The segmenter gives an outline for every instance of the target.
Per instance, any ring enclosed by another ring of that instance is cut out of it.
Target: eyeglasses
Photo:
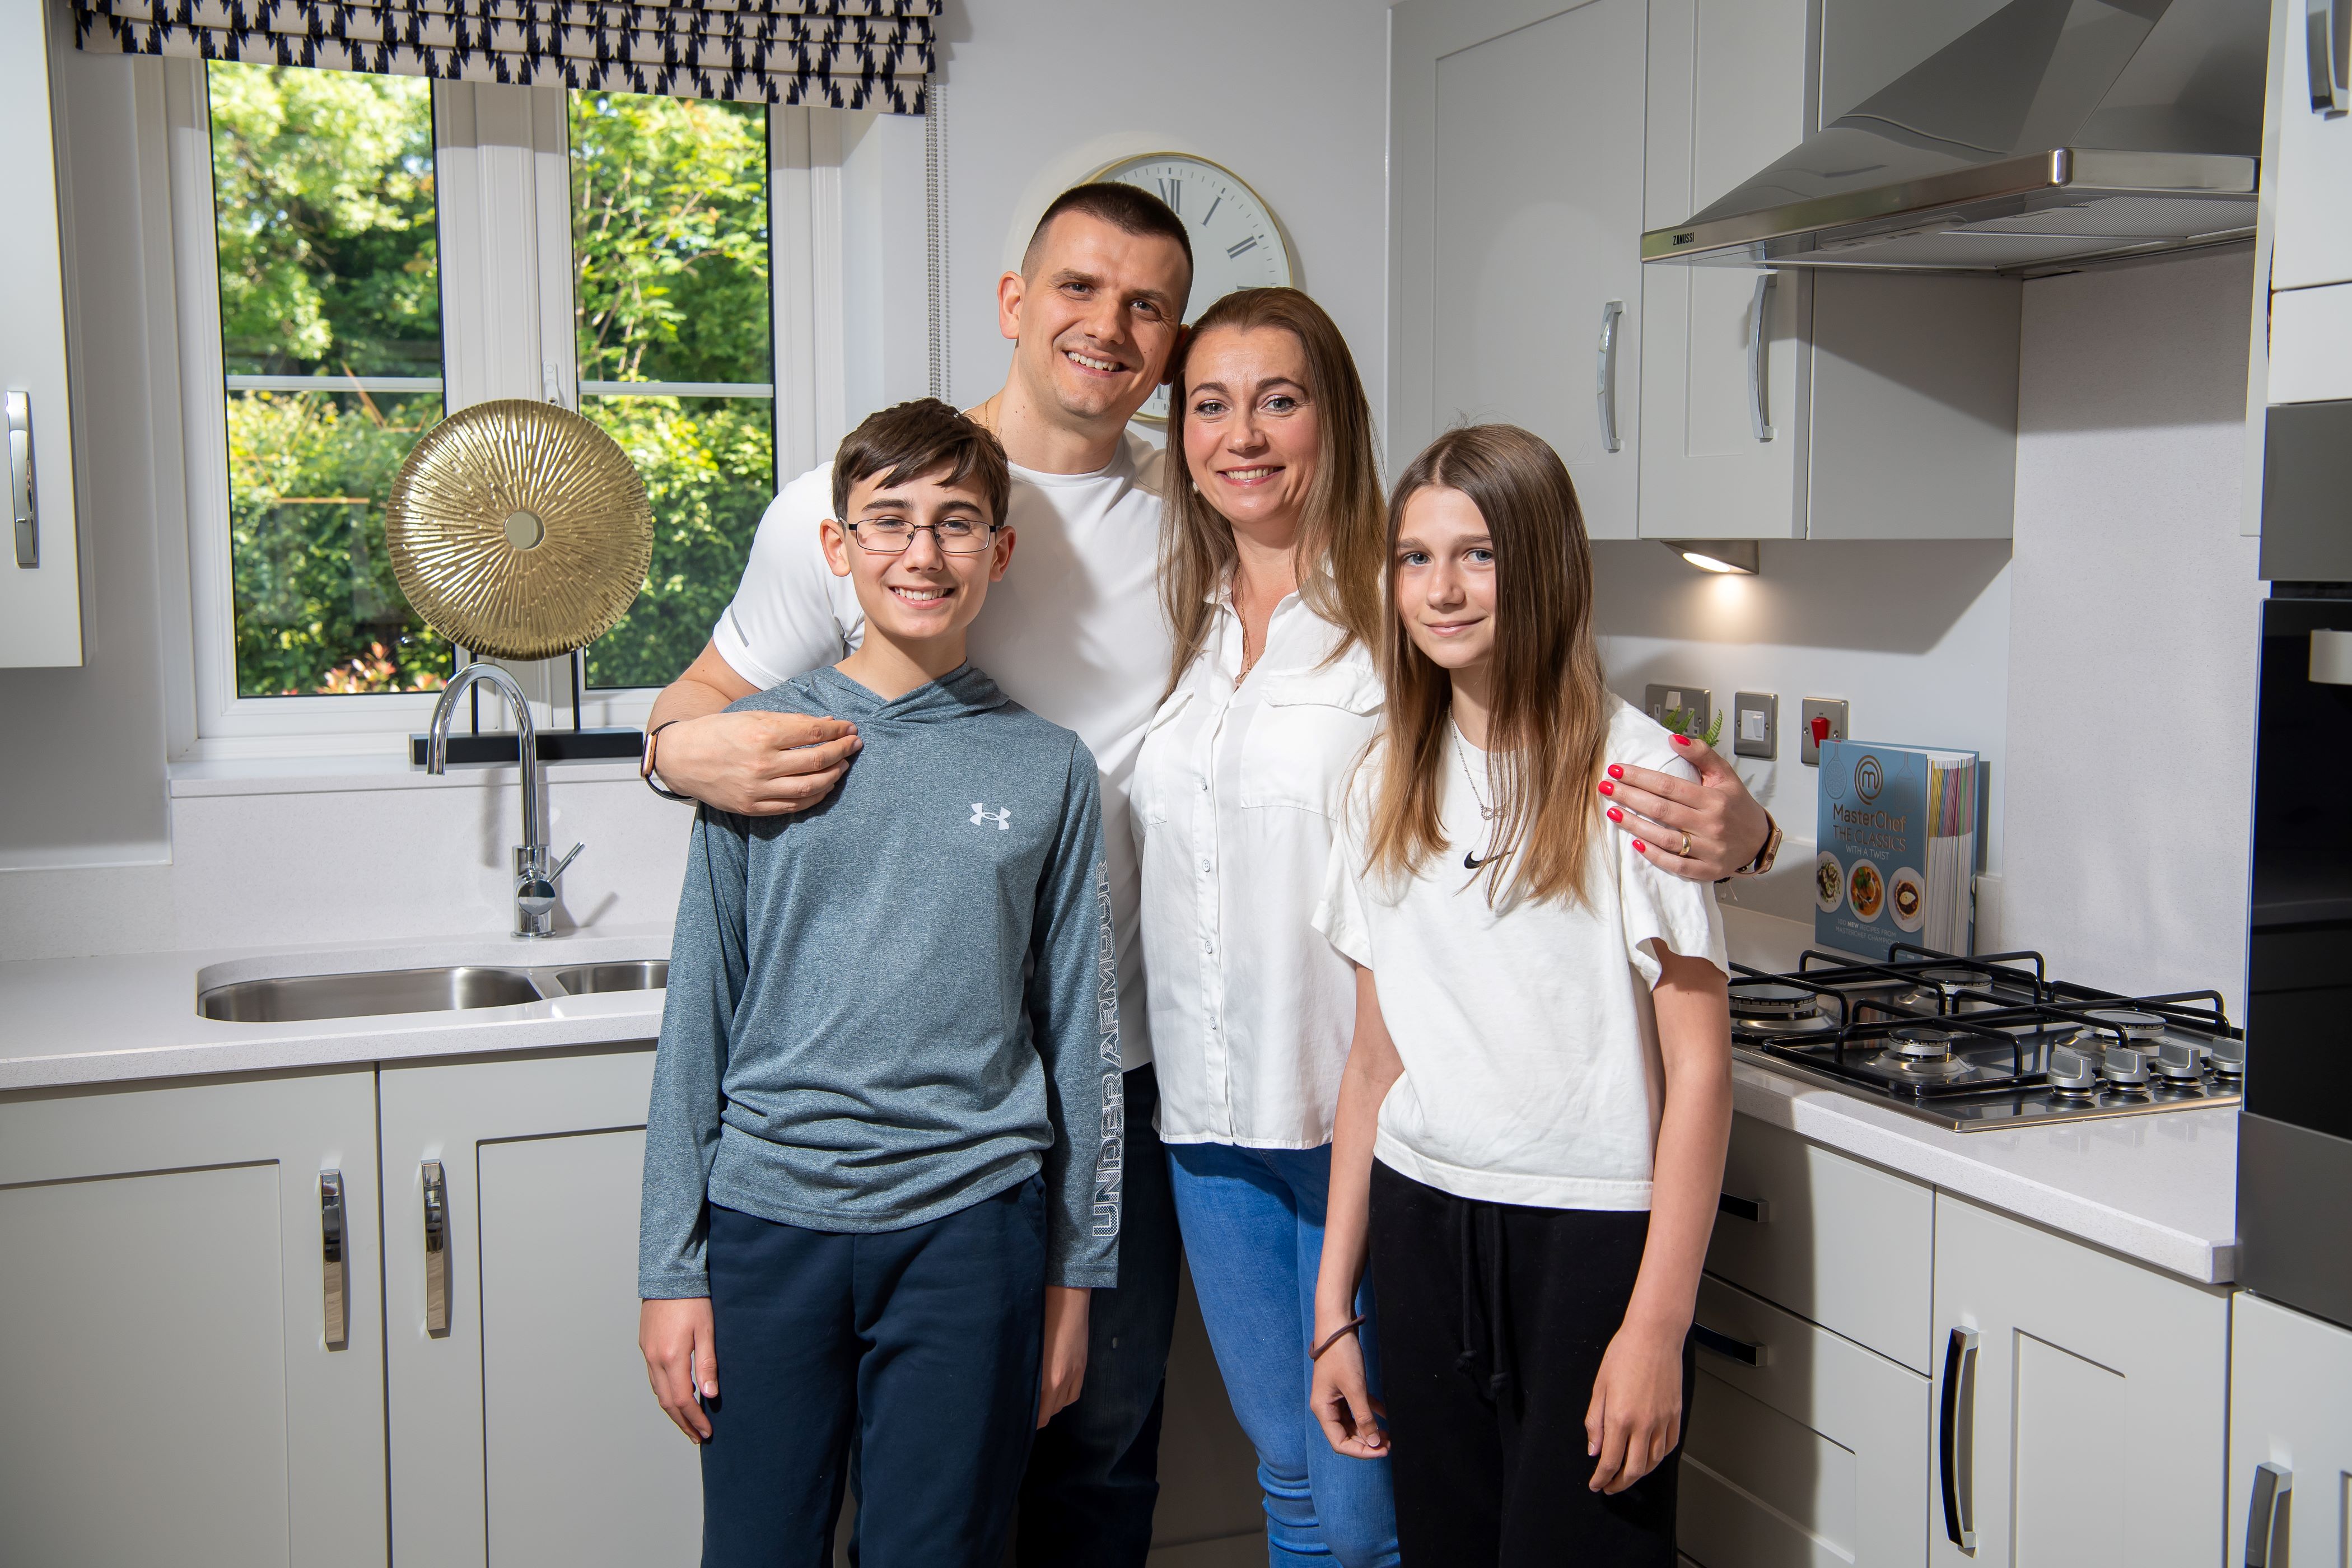
[[[995,532],[1001,525],[958,517],[937,522],[911,522],[904,519],[880,518],[846,524],[861,548],[870,552],[894,554],[907,552],[919,530],[931,530],[938,548],[946,554],[977,554],[991,549]]]

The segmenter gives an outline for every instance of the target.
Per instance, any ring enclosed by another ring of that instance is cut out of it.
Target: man
[[[1087,1373],[1079,1398],[1039,1434],[1024,1485],[1017,1554],[1023,1568],[1106,1568],[1141,1563],[1149,1546],[1165,1363],[1173,1321],[1178,1241],[1162,1149],[1152,1125],[1157,1102],[1136,930],[1139,880],[1126,800],[1135,754],[1166,680],[1171,650],[1155,593],[1163,455],[1128,430],[1128,421],[1168,374],[1192,282],[1191,246],[1179,218],[1157,199],[1130,186],[1093,184],[1065,192],[1045,213],[1018,269],[998,280],[999,328],[1016,346],[1004,386],[971,414],[1002,439],[1013,468],[1009,519],[1021,536],[1023,568],[999,585],[971,632],[971,657],[1016,700],[1080,735],[1101,765],[1105,842],[1118,940],[1125,1064],[1125,1208],[1118,1289],[1097,1293],[1089,1318]],[[805,809],[828,795],[858,742],[849,724],[778,713],[723,712],[728,703],[841,655],[860,634],[855,607],[823,564],[816,538],[830,496],[824,469],[790,484],[763,518],[740,588],[701,655],[654,705],[649,765],[669,787],[729,812],[755,816]],[[1640,829],[1654,860],[1686,877],[1716,879],[1754,860],[1770,832],[1769,820],[1718,757],[1694,742],[1697,786],[1632,767],[1612,786],[1625,830]]]

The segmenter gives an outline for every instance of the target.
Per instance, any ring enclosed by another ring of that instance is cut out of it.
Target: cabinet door
[[[2231,1563],[2336,1567],[2352,1563],[2352,1331],[2242,1293],[2234,1300],[2230,1427],[2230,1513],[2226,1541]],[[2256,1504],[2267,1505],[2257,1521]]]
[[[1388,432],[1397,468],[1443,429],[1459,423],[1497,421],[1519,424],[1549,442],[1570,468],[1591,535],[1629,539],[1635,532],[1640,413],[1644,0],[1593,0],[1568,8],[1552,0],[1407,0],[1391,12],[1391,214],[1394,368]],[[1614,306],[1612,389],[1605,416],[1598,396],[1604,317]],[[1614,449],[1603,430],[1604,416],[1615,424]]]
[[[1646,537],[1792,537],[1805,533],[1811,281],[1807,272],[1662,264],[1644,268],[1641,533]],[[1644,227],[1656,228],[1682,221],[1717,200],[1802,141],[1808,131],[1809,0],[1654,0],[1651,7]]]
[[[548,1057],[385,1068],[382,1074],[393,1554],[410,1568],[637,1565],[690,1561],[700,1537],[700,1489],[695,1451],[654,1404],[636,1342],[636,1246],[645,1120],[653,1059],[650,1046]],[[428,1252],[425,1161],[439,1163],[446,1330],[427,1327],[436,1277]]]
[[[1695,1320],[1699,1328],[1698,1372],[1680,1479],[1678,1531],[1682,1552],[1706,1568],[1838,1568],[1925,1563],[1928,1491],[1929,1384],[1927,1378],[1716,1279],[1702,1280]]]
[[[26,1563],[170,1563],[175,1568],[381,1564],[386,1560],[382,1342],[373,1072],[0,1095],[0,1557]],[[320,1173],[341,1173],[341,1260],[329,1262]],[[330,1289],[339,1289],[343,1334],[329,1343]]]
[[[14,518],[18,458],[6,408],[0,408],[0,668],[80,665],[82,661],[73,474],[66,349],[66,308],[51,103],[48,18],[60,13],[43,0],[0,0],[0,144],[8,151],[8,240],[0,254],[0,394],[11,406],[21,394],[28,431],[33,521],[20,527]]]
[[[2274,214],[2271,288],[2283,290],[2352,280],[2352,203],[2344,198],[2352,188],[2352,114],[2314,109],[2311,84],[2311,29],[2305,0],[2274,8],[2273,25],[2284,32],[2283,72],[2277,83],[2275,154],[2262,176],[2273,194]],[[2322,2],[2316,8],[2324,19],[2332,10],[2340,21],[2345,9]]]
[[[2180,1281],[1940,1194],[1937,1202],[1937,1492],[1928,1535],[1935,1562],[1975,1568],[2210,1568],[2221,1559],[2225,1509],[2229,1300],[2224,1292]],[[1972,1552],[1951,1540],[1953,1519],[1975,1533]]]

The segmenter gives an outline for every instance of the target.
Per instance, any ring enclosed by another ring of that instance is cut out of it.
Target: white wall
[[[2060,971],[2119,990],[2218,987],[2242,1011],[2259,610],[2255,541],[2239,531],[2251,252],[2243,247],[2111,267],[2026,286],[2013,598],[2010,647],[2007,918],[2011,932],[2044,949]]]
[[[1373,409],[1385,407],[1386,0],[1192,0],[1183,5],[1104,4],[1099,0],[950,0],[939,26],[950,163],[950,345],[953,395],[968,405],[1001,386],[1012,348],[996,331],[992,287],[1054,195],[1114,159],[1150,151],[1192,152],[1231,167],[1265,197],[1292,243],[1297,283],[1327,308],[1352,345]]]

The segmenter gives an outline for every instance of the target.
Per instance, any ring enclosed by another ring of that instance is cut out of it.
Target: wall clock
[[[1170,205],[1185,224],[1194,257],[1195,274],[1187,309],[1187,321],[1197,319],[1216,299],[1241,288],[1292,285],[1293,259],[1281,229],[1263,198],[1234,173],[1209,160],[1185,153],[1153,153],[1119,160],[1093,174],[1090,180],[1129,184],[1151,192]],[[1139,412],[1137,418],[1159,424],[1166,419],[1169,389],[1162,386]]]

